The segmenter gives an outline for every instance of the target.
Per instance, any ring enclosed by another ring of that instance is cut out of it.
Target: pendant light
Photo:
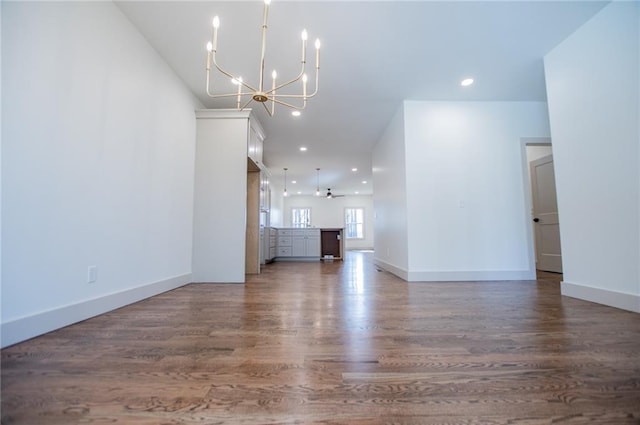
[[[288,168],[283,168],[284,172],[284,189],[283,196],[286,197],[288,196],[287,187],[287,172]]]
[[[319,174],[320,168],[316,168],[317,174],[317,183],[316,196],[320,196],[321,195],[319,189]]]

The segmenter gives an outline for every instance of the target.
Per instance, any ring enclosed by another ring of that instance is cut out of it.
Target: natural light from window
[[[311,208],[291,208],[291,221],[292,227],[297,228],[311,227]]]
[[[345,237],[348,239],[364,239],[364,208],[345,208]]]

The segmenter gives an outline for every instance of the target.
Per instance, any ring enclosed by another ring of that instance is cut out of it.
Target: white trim
[[[142,300],[182,286],[192,281],[192,275],[189,273],[103,296],[24,317],[1,324],[1,344],[2,348],[64,327]]]
[[[561,281],[561,293],[562,295],[608,306],[630,311],[640,313],[640,295],[620,292],[610,290],[601,288],[597,288],[570,282]]]
[[[458,281],[497,281],[520,280],[536,280],[535,270],[483,270],[481,271],[410,271],[408,281],[415,282],[426,281],[424,282],[445,281],[451,282]]]
[[[440,282],[445,281],[449,282],[460,281],[496,281],[519,280],[536,280],[535,270],[474,271],[408,271],[385,262],[379,259],[374,259],[374,264],[383,269],[409,282]]]
[[[397,276],[406,281],[408,281],[408,271],[399,267],[395,266],[380,259],[374,258],[374,264],[380,268],[393,274]]]
[[[196,119],[230,119],[234,118],[239,119],[248,119],[252,116],[251,109],[246,109],[241,111],[234,109],[196,109],[195,111]]]
[[[196,119],[248,119],[251,127],[252,127],[263,141],[265,140],[265,133],[261,124],[253,112],[251,108],[248,108],[243,110],[231,109],[196,109],[195,112]]]

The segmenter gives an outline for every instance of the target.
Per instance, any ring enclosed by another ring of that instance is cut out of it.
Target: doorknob
[[[540,221],[539,218],[535,218],[532,220],[536,223],[538,223]]]

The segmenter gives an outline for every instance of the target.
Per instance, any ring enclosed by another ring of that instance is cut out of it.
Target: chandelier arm
[[[297,110],[301,110],[305,109],[306,105],[306,102],[304,102],[303,106],[296,106],[294,105],[275,98],[271,98],[275,103],[291,108]]]
[[[207,61],[206,78],[206,94],[211,97],[212,96],[213,96],[210,91],[210,66],[209,57]]]
[[[266,111],[269,116],[272,117],[274,114],[274,110],[269,110],[269,108],[265,105],[267,104],[263,103],[262,104]]]
[[[270,97],[279,98],[277,97],[284,98],[300,98],[307,99],[313,97],[318,93],[319,81],[319,74],[317,71],[316,74],[315,83],[316,81],[314,93],[306,95],[284,94],[276,94],[270,95]]]
[[[300,80],[304,74],[305,64],[303,61],[301,70],[297,77],[291,80],[280,85],[269,91],[267,91],[267,93],[271,93],[276,90],[278,90],[289,85],[294,83]]]
[[[237,109],[241,111],[244,110],[253,100],[253,98],[251,98],[240,108]]]
[[[317,66],[316,71],[315,86],[315,90],[312,94],[307,96],[307,98],[309,98],[313,97],[318,93],[319,83],[319,69]]]
[[[309,95],[306,96],[306,99],[314,97],[318,92],[319,82],[319,69],[320,68],[316,67],[315,89],[313,93]]]
[[[237,91],[236,93],[218,94],[213,94],[207,93],[209,97],[213,98],[232,97],[237,97],[238,95]],[[242,96],[252,95],[254,93],[244,92],[246,93],[241,93],[241,97]]]
[[[215,50],[213,56],[212,54],[213,63],[217,70],[219,71],[233,80],[238,81],[240,81],[242,85],[253,92],[257,91],[255,88],[243,81],[242,81],[237,77],[222,69],[217,63],[216,59]]]

